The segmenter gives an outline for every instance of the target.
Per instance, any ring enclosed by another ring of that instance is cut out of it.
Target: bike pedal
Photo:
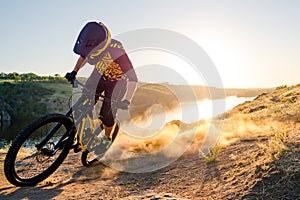
[[[79,148],[74,148],[74,152],[77,153],[81,151],[81,149]]]
[[[71,147],[73,148],[75,153],[77,153],[83,150],[82,145],[78,144],[76,144]]]

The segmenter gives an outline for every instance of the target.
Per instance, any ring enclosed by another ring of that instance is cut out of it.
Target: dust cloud
[[[157,170],[168,165],[176,160],[185,153],[198,151],[207,152],[216,144],[227,145],[241,137],[249,137],[256,136],[269,128],[269,126],[255,122],[248,115],[237,114],[232,117],[227,117],[223,114],[213,118],[205,119],[191,123],[185,123],[180,120],[174,120],[174,113],[166,112],[163,106],[155,105],[143,113],[133,118],[127,117],[128,120],[122,123],[118,137],[103,159],[105,164],[122,171],[137,172],[145,172]]]

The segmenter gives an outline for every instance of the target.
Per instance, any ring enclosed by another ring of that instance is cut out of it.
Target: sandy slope
[[[71,153],[61,167],[46,181],[35,187],[20,188],[10,185],[6,180],[3,173],[3,159],[5,155],[5,151],[1,153],[0,174],[0,199],[129,199],[296,199],[300,199],[300,157],[300,85],[292,87],[285,87],[275,90],[271,93],[261,95],[252,102],[247,102],[236,107],[227,113],[221,137],[219,138],[220,150],[217,154],[217,160],[209,163],[203,158],[199,158],[199,149],[203,143],[203,139],[210,127],[221,122],[222,117],[213,121],[203,121],[190,125],[186,125],[176,121],[165,126],[169,133],[172,129],[177,134],[183,134],[192,129],[196,130],[193,136],[193,142],[181,157],[168,166],[153,172],[141,173],[130,173],[116,170],[100,164],[90,168],[83,167],[80,162],[80,155]],[[165,137],[158,137],[151,140],[144,141],[139,144],[132,142],[127,144],[128,151],[148,153],[160,149],[160,145],[165,145]],[[133,158],[128,158],[129,162],[140,161]]]

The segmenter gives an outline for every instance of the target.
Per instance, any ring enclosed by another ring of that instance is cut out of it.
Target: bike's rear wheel
[[[60,114],[49,114],[38,119],[25,128],[16,138],[9,149],[5,159],[4,168],[6,179],[12,184],[18,186],[33,186],[49,177],[61,164],[68,154],[74,140],[74,134],[71,130],[73,122],[67,117]],[[59,127],[54,134],[46,143],[43,147],[38,150],[36,145],[40,143],[49,131],[55,126]],[[48,155],[54,152],[54,148],[62,136],[66,134],[67,132],[71,133],[61,142],[59,147],[54,155]]]
[[[98,161],[98,159],[94,157],[96,156],[92,154],[94,153],[90,153],[88,149],[87,149],[82,152],[81,160],[82,164],[86,167],[90,167],[91,166],[96,162]],[[112,134],[112,143],[113,143],[119,131],[119,123],[116,123],[114,130]]]

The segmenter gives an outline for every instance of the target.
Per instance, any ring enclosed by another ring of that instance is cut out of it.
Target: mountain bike
[[[49,114],[41,117],[31,123],[18,134],[12,143],[5,158],[4,167],[5,176],[10,183],[17,186],[33,186],[48,178],[60,166],[72,148],[75,153],[82,152],[81,157],[82,164],[87,167],[91,166],[103,156],[107,148],[99,155],[94,156],[93,153],[97,148],[101,148],[101,137],[98,135],[104,131],[102,121],[98,118],[93,118],[93,110],[95,107],[95,96],[100,99],[98,102],[108,101],[112,103],[112,109],[117,109],[117,101],[107,98],[101,94],[95,94],[83,86],[85,85],[74,79],[73,86],[79,88],[80,92],[79,97],[72,106],[70,102],[74,94],[69,98],[69,106],[70,108],[66,114]],[[111,141],[114,142],[119,130],[119,124],[116,119],[112,134]]]

